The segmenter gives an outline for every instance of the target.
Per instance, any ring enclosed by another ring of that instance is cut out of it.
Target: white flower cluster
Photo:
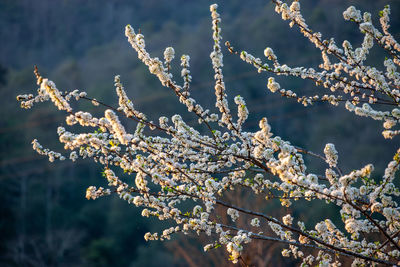
[[[238,107],[238,120],[235,128],[237,128],[239,132],[240,131],[243,123],[245,122],[248,117],[249,112],[246,106],[246,104],[243,98],[239,95],[234,98],[234,100],[235,102]]]
[[[259,227],[260,225],[260,220],[257,218],[253,218],[251,221],[251,225],[255,227]]]
[[[232,221],[236,221],[237,219],[238,217],[239,219],[239,213],[236,209],[230,208],[228,208],[227,213],[230,217],[231,217]]]
[[[99,187],[98,190],[95,186],[91,186],[87,188],[86,193],[86,197],[89,201],[90,199],[94,200],[102,196],[110,195],[111,194],[111,190],[109,189],[104,189],[103,187]]]
[[[184,80],[184,84],[183,87],[185,91],[187,91],[189,90],[189,86],[192,79],[192,77],[190,74],[190,69],[189,71],[190,63],[189,65],[190,57],[189,55],[182,55],[181,60],[181,64],[182,68],[181,75],[182,76]]]
[[[326,162],[328,163],[331,168],[334,167],[336,167],[338,160],[338,154],[335,148],[334,144],[329,143],[325,145],[324,152],[326,158]]]
[[[360,30],[365,36],[361,47],[353,48],[350,42],[345,40],[340,49],[333,39],[323,39],[321,33],[312,31],[306,23],[300,11],[300,5],[299,1],[293,1],[290,7],[285,3],[279,0],[273,0],[276,6],[276,12],[281,13],[283,20],[290,20],[290,26],[297,25],[302,33],[321,51],[323,62],[320,66],[321,72],[312,68],[296,67],[290,67],[285,64],[281,64],[272,49],[268,47],[264,50],[264,56],[273,62],[273,68],[248,52],[242,51],[239,56],[246,62],[253,65],[260,72],[266,71],[278,75],[292,76],[314,81],[317,85],[328,89],[335,93],[330,95],[301,96],[290,90],[282,89],[273,77],[269,77],[267,87],[272,93],[279,92],[283,97],[294,98],[305,106],[321,101],[337,106],[341,102],[346,101],[346,108],[361,116],[365,116],[390,122],[391,126],[397,124],[400,120],[385,111],[379,111],[369,108],[356,106],[361,103],[389,105],[400,106],[400,75],[395,65],[400,65],[400,46],[388,31],[390,7],[386,6],[382,12],[380,22],[384,32],[382,33],[373,25],[370,12],[363,14],[353,6],[349,7],[343,14],[344,18],[358,24]],[[385,48],[393,58],[384,59],[385,72],[376,67],[368,66],[365,62],[374,42]],[[383,130],[384,138],[392,138],[400,133],[400,130]],[[235,52],[233,48],[229,46],[231,52]],[[331,60],[331,55],[336,61]],[[389,126],[387,122],[385,128]]]
[[[164,52],[164,58],[167,64],[168,62],[168,64],[174,59],[175,55],[175,52],[173,48],[174,47],[167,47]]]
[[[146,51],[145,46],[144,36],[141,34],[136,34],[131,26],[127,25],[125,30],[125,34],[128,38],[128,40],[132,46],[138,53],[138,58],[149,68],[149,72],[157,76],[162,84],[165,85],[170,81],[171,81],[171,77],[162,63],[157,57],[153,58],[149,56],[151,55]],[[173,56],[173,52],[169,49],[167,53],[168,59],[172,60]]]
[[[233,263],[237,263],[240,256],[240,254],[243,249],[242,243],[248,243],[252,240],[249,237],[248,233],[240,231],[239,231],[235,237],[233,237],[231,242],[230,242],[226,245],[227,249],[227,250],[230,254],[231,260]]]
[[[282,256],[299,258],[307,265],[318,263],[323,266],[339,266],[336,254],[353,258],[353,264],[377,264],[396,265],[400,260],[399,255],[400,209],[398,205],[399,189],[395,178],[400,166],[400,148],[396,153],[380,178],[378,174],[371,175],[373,168],[372,163],[344,175],[338,165],[338,154],[333,144],[326,144],[323,156],[296,146],[278,136],[274,136],[266,117],[260,120],[259,129],[253,132],[242,130],[249,113],[244,99],[240,95],[233,98],[237,108],[237,122],[228,106],[228,99],[222,71],[223,59],[221,48],[221,20],[216,3],[210,7],[214,45],[210,57],[214,72],[217,113],[211,113],[190,97],[189,89],[192,78],[189,69],[189,56],[183,54],[181,61],[183,84],[179,86],[170,72],[170,65],[176,54],[171,46],[164,50],[164,62],[146,52],[144,35],[135,33],[131,26],[126,26],[126,36],[140,59],[161,82],[175,93],[181,103],[206,126],[207,133],[189,125],[179,114],[169,118],[161,116],[156,123],[147,119],[146,115],[135,109],[118,76],[114,79],[119,106],[115,108],[91,98],[84,92],[61,93],[52,82],[35,72],[39,86],[38,95],[27,94],[16,97],[24,108],[31,108],[34,103],[51,100],[57,108],[66,112],[66,124],[91,128],[87,133],[73,133],[62,127],[58,127],[59,140],[70,153],[69,158],[73,161],[83,158],[91,158],[104,166],[104,174],[109,188],[90,186],[86,192],[86,198],[93,199],[114,193],[129,203],[142,208],[142,216],[168,220],[175,224],[158,233],[146,233],[145,240],[167,240],[175,233],[204,233],[214,239],[204,250],[225,246],[233,263],[238,262],[246,244],[254,239],[274,241],[289,245],[282,252]],[[358,115],[383,121],[385,138],[396,138],[400,131],[394,128],[400,120],[399,100],[400,76],[397,72],[398,58],[384,60],[385,72],[364,64],[373,42],[377,42],[394,54],[398,46],[388,32],[388,21],[389,8],[385,7],[381,19],[384,33],[379,33],[373,25],[369,13],[363,15],[353,7],[345,11],[344,17],[357,23],[365,35],[362,47],[354,49],[347,40],[340,49],[332,39],[324,40],[321,34],[310,30],[300,12],[300,4],[296,0],[289,6],[281,1],[274,0],[277,12],[293,26],[297,25],[302,33],[321,50],[323,62],[320,71],[302,67],[290,67],[280,63],[272,48],[265,48],[264,55],[273,63],[272,67],[247,52],[235,53],[260,71],[266,71],[280,75],[288,75],[310,80],[332,91],[332,95],[298,96],[293,91],[283,89],[273,76],[268,79],[268,89],[307,105],[317,101],[325,101],[335,105],[346,100],[346,108]],[[251,210],[244,208],[243,202],[238,202],[238,206],[224,201],[224,195],[239,189],[248,191],[266,202],[277,198],[283,207],[288,207],[300,200],[326,202],[337,206],[344,227],[336,227],[331,219],[325,219],[308,228],[290,213],[278,219],[262,212],[264,207],[252,206]],[[73,111],[70,104],[71,99],[83,99],[105,108],[104,117],[97,118],[87,111]],[[330,165],[322,174],[307,170],[303,155],[308,155]],[[48,156],[50,161],[64,158],[61,154],[45,149],[35,139],[32,146],[40,154]],[[250,228],[268,224],[275,236],[250,232]],[[136,123],[136,129],[131,135],[120,120],[123,115]],[[134,177],[134,183],[125,183],[112,169],[119,169]],[[230,218],[224,224],[216,206],[223,209]],[[373,108],[374,104],[394,106],[389,110],[380,111]],[[313,255],[303,248],[315,248],[319,253]],[[227,41],[228,51],[235,52]],[[242,226],[242,221],[251,222]]]
[[[63,160],[65,160],[65,157],[60,154],[60,153],[52,151],[46,148],[46,149],[43,148],[41,144],[36,140],[38,139],[34,139],[32,142],[33,149],[39,154],[42,155],[48,156],[50,162],[54,162],[54,160],[58,159],[62,161]]]
[[[54,82],[50,81],[47,79],[42,79],[42,83],[40,85],[40,90],[47,93],[49,96],[52,102],[61,110],[65,110],[69,112],[72,111],[72,110],[67,100],[62,96],[60,91],[55,86]]]
[[[273,93],[274,93],[280,90],[280,84],[275,81],[274,77],[270,77],[268,80],[268,89]]]
[[[125,115],[129,118],[133,118],[131,117],[137,118],[140,120],[145,120],[147,119],[145,115],[135,109],[132,102],[128,97],[121,82],[120,77],[119,75],[116,75],[114,79],[116,90],[116,92],[119,98],[119,106],[118,110],[123,111]]]
[[[115,111],[113,111],[109,109],[105,111],[105,118],[110,122],[112,129],[111,133],[115,135],[121,144],[126,145],[128,144],[133,137],[133,135],[129,134],[126,133],[125,129],[114,112]]]
[[[344,19],[348,20],[352,20],[358,22],[360,22],[362,17],[361,16],[361,12],[354,7],[355,6],[350,6],[347,10],[343,12],[343,15]]]

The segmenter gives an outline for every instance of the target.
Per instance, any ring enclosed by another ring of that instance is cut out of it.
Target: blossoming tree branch
[[[115,76],[115,89],[120,101],[118,107],[113,107],[77,90],[63,93],[54,83],[41,75],[36,67],[35,72],[39,88],[36,95],[28,94],[18,96],[21,106],[28,109],[38,102],[52,101],[57,108],[66,112],[66,124],[79,125],[88,129],[86,133],[74,133],[63,127],[58,128],[59,139],[66,150],[70,150],[69,159],[75,161],[79,158],[90,158],[104,166],[104,176],[108,182],[108,188],[89,186],[85,197],[92,199],[112,194],[142,209],[142,216],[171,221],[175,224],[159,233],[146,233],[145,240],[165,240],[175,233],[197,232],[209,235],[212,241],[204,246],[205,251],[220,247],[226,248],[234,264],[242,260],[241,255],[246,244],[256,239],[268,242],[279,242],[284,244],[283,256],[299,259],[306,265],[340,266],[343,258],[349,258],[355,266],[366,265],[400,265],[400,211],[398,205],[399,189],[396,185],[395,176],[400,164],[400,148],[379,179],[370,178],[375,166],[370,164],[345,174],[338,164],[338,154],[333,144],[326,144],[323,156],[294,145],[274,134],[266,117],[259,122],[259,131],[247,132],[244,127],[249,112],[244,99],[240,95],[234,98],[235,107],[229,106],[223,72],[223,50],[239,56],[244,61],[254,66],[258,72],[266,74],[269,90],[288,98],[294,98],[305,106],[318,102],[327,102],[335,106],[343,102],[347,111],[383,122],[382,138],[399,138],[400,130],[395,128],[400,119],[400,75],[397,69],[400,64],[400,45],[389,32],[389,5],[380,12],[380,26],[373,25],[370,12],[363,14],[352,5],[343,13],[344,19],[354,22],[364,36],[362,47],[353,47],[349,41],[344,41],[342,45],[336,44],[334,39],[325,39],[321,33],[312,31],[301,14],[299,1],[294,1],[289,5],[278,0],[273,0],[277,12],[315,45],[322,55],[320,69],[283,65],[270,47],[264,50],[265,59],[257,58],[245,51],[237,51],[228,41],[222,46],[221,21],[216,4],[210,6],[214,44],[210,56],[215,75],[215,112],[205,109],[190,96],[191,76],[189,55],[181,55],[180,60],[182,82],[174,78],[170,71],[175,55],[173,47],[165,48],[164,60],[151,56],[146,49],[144,36],[127,24],[125,34],[139,58],[160,81],[162,85],[172,90],[181,103],[198,118],[198,123],[205,126],[206,131],[200,131],[198,126],[187,124],[179,114],[169,118],[161,116],[158,122],[151,121],[134,106],[123,86],[120,76]],[[262,207],[247,208],[223,200],[224,193],[244,188],[265,199],[265,204],[272,198],[279,198],[282,206],[296,205],[298,200],[318,201],[339,207],[343,225],[337,226],[328,217],[310,227],[290,214],[277,218],[262,212]],[[308,96],[285,89],[269,74],[292,76],[313,81],[318,87],[330,93]],[[73,109],[71,103],[74,99],[86,101],[105,107],[104,116],[98,118],[87,112]],[[365,64],[369,52],[375,43],[388,53],[381,68]],[[325,173],[313,173],[308,171],[302,158],[306,153],[324,165]],[[33,147],[39,154],[47,156],[50,161],[66,159],[62,154],[42,147],[38,140],[33,140]],[[136,127],[135,132],[129,133],[121,122],[120,117],[128,118]],[[230,218],[229,223],[223,223],[215,213],[216,207],[222,208]],[[248,218],[248,225],[238,225],[234,222],[241,216]]]

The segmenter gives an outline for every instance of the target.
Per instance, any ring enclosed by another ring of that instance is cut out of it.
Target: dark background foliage
[[[162,87],[139,61],[124,36],[124,26],[129,23],[145,35],[147,47],[151,54],[161,57],[165,46],[174,46],[177,59],[184,53],[191,56],[191,71],[193,78],[192,95],[205,106],[214,108],[213,77],[209,56],[212,46],[209,1],[172,0],[168,1],[88,0],[1,0],[0,5],[0,97],[1,101],[0,140],[0,264],[10,266],[124,266],[188,265],[184,260],[172,256],[174,250],[159,242],[145,243],[143,237],[144,232],[160,229],[160,222],[141,218],[140,211],[114,196],[94,201],[87,201],[84,197],[86,187],[92,185],[104,185],[100,166],[88,160],[80,160],[76,165],[69,162],[51,163],[31,150],[30,143],[36,137],[43,145],[60,152],[63,148],[57,141],[56,126],[64,124],[63,115],[47,103],[35,106],[33,110],[21,110],[15,100],[16,95],[33,92],[37,89],[32,66],[37,65],[42,75],[54,81],[61,90],[85,89],[92,97],[117,104],[113,86],[114,75],[119,74],[134,104],[151,118],[182,113],[187,120],[196,123],[195,118],[186,112],[168,89]],[[334,108],[326,104],[318,104],[306,109],[294,101],[282,99],[266,90],[268,75],[258,73],[239,59],[225,51],[225,77],[231,101],[237,93],[245,97],[251,114],[246,126],[250,130],[256,129],[259,119],[267,115],[273,132],[294,143],[320,153],[327,142],[335,143],[340,155],[340,165],[346,172],[371,162],[376,163],[376,176],[380,173],[399,144],[398,140],[386,141],[380,134],[382,126],[376,122],[347,113],[342,106]],[[219,1],[224,40],[229,40],[234,47],[262,57],[265,46],[271,46],[282,61],[293,66],[308,66],[317,68],[321,58],[317,51],[295,29],[291,29],[273,10],[273,5],[268,1],[234,1]],[[361,44],[362,37],[355,25],[344,21],[341,14],[351,3],[377,18],[379,10],[389,3],[392,8],[392,32],[399,40],[400,24],[400,1],[385,1],[305,0],[301,2],[304,16],[313,29],[322,32],[324,36],[335,37],[339,44],[347,38],[356,46]],[[285,88],[309,95],[317,91],[314,85],[300,80],[279,78]],[[374,48],[369,62],[381,68],[385,53],[378,48]],[[334,210],[322,210],[321,205],[313,205],[313,217],[337,216]],[[306,221],[309,216],[307,203],[295,211]],[[99,115],[103,111],[84,104],[77,105]],[[310,165],[312,170],[322,168],[319,163]],[[174,71],[179,76],[178,59]]]

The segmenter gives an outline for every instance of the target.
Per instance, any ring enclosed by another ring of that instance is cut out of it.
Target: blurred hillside
[[[100,166],[87,160],[74,164],[68,161],[52,164],[32,151],[30,143],[35,137],[45,146],[60,152],[63,148],[57,141],[56,126],[65,124],[62,113],[57,111],[49,104],[36,105],[32,110],[20,110],[15,95],[34,92],[37,88],[33,73],[33,66],[37,65],[42,75],[54,81],[60,90],[86,90],[90,96],[115,105],[117,100],[113,86],[114,75],[119,74],[124,85],[137,108],[155,119],[162,115],[170,116],[180,112],[195,125],[197,120],[186,112],[168,89],[162,87],[140,62],[124,36],[124,25],[130,24],[144,34],[149,53],[162,58],[164,47],[173,46],[178,60],[183,53],[191,56],[191,71],[193,78],[192,95],[204,105],[214,110],[213,76],[209,58],[212,45],[209,4],[219,2],[224,40],[229,40],[236,49],[245,50],[262,58],[265,46],[271,46],[282,61],[293,66],[308,66],[317,68],[321,60],[318,51],[274,12],[274,8],[268,0],[255,0],[245,4],[241,0],[225,1],[196,1],[174,0],[167,1],[83,0],[1,0],[0,5],[0,97],[1,101],[0,136],[0,232],[0,265],[11,266],[157,266],[162,262],[164,266],[186,265],[177,259],[160,242],[144,243],[143,233],[157,230],[158,222],[141,218],[139,210],[114,197],[89,202],[83,197],[87,186],[104,184]],[[246,125],[251,131],[257,128],[259,118],[268,117],[274,133],[320,154],[326,142],[334,142],[339,152],[341,166],[346,172],[370,162],[376,163],[376,174],[382,173],[384,166],[399,145],[398,141],[386,141],[380,134],[381,124],[346,113],[343,106],[333,108],[326,104],[318,104],[306,109],[294,101],[288,101],[266,91],[267,76],[259,74],[250,66],[225,51],[224,70],[230,99],[239,94],[245,97],[250,111],[250,118]],[[343,21],[342,13],[350,4],[371,13],[377,22],[379,10],[388,3],[392,7],[392,34],[400,40],[400,1],[366,0],[351,1],[343,0],[303,0],[302,4],[303,14],[311,27],[325,36],[334,37],[339,45],[347,38],[356,46],[361,44],[362,36],[354,24]],[[316,90],[313,84],[293,79],[288,79],[281,83],[285,88],[310,95]],[[381,68],[385,53],[375,46],[369,62]],[[105,111],[86,104],[77,104],[81,108],[99,114]],[[175,77],[179,77],[179,60],[176,61]],[[314,212],[321,212],[320,208],[315,207]],[[321,168],[315,164],[310,168]]]

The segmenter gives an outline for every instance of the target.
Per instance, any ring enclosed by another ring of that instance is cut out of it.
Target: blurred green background
[[[143,32],[149,53],[161,58],[165,47],[174,46],[176,54],[174,73],[179,81],[179,58],[183,53],[191,56],[192,94],[201,104],[214,110],[213,73],[209,57],[212,46],[209,5],[216,1],[154,0],[139,1],[116,0],[0,0],[0,99],[1,103],[0,134],[0,266],[193,266],[193,261],[174,256],[174,246],[157,242],[145,243],[143,237],[144,232],[160,229],[158,221],[142,218],[139,210],[114,196],[88,202],[84,197],[86,188],[91,185],[104,185],[100,166],[88,160],[81,160],[73,164],[69,161],[53,163],[32,151],[30,143],[35,137],[45,146],[60,152],[63,147],[58,143],[56,129],[58,125],[65,125],[63,114],[47,103],[37,105],[31,110],[21,110],[15,98],[17,94],[34,93],[37,88],[32,67],[37,65],[42,75],[54,81],[60,90],[86,90],[90,96],[114,105],[118,103],[113,86],[114,75],[119,74],[129,96],[137,107],[154,120],[163,115],[170,116],[178,112],[195,125],[197,120],[181,106],[172,92],[162,86],[139,61],[124,35],[124,26],[129,24]],[[279,135],[295,144],[320,153],[327,142],[334,142],[339,152],[339,162],[344,171],[350,171],[371,162],[376,163],[376,175],[380,175],[399,144],[398,140],[386,141],[380,134],[382,127],[380,123],[345,112],[343,106],[335,108],[327,104],[318,104],[308,108],[270,93],[266,87],[268,75],[261,74],[224,50],[225,77],[230,101],[239,94],[245,97],[250,113],[247,130],[255,130],[261,117],[268,117],[273,133]],[[282,62],[292,66],[306,66],[318,68],[321,58],[316,49],[277,15],[270,1],[217,1],[222,19],[222,34],[237,50],[245,50],[261,58],[266,45],[272,47]],[[303,14],[312,28],[327,37],[334,37],[339,45],[347,38],[355,47],[361,45],[362,37],[355,24],[343,21],[342,13],[351,3],[365,11],[370,11],[377,23],[378,13],[387,3],[392,7],[392,34],[400,40],[400,1],[363,0],[356,1],[334,0],[303,0],[302,4]],[[284,79],[277,77],[283,87],[302,94],[310,95],[318,91],[313,84],[296,79]],[[375,46],[367,63],[376,64],[381,69],[385,53]],[[195,265],[215,265],[199,248]],[[313,216],[329,216],[329,212],[315,205]],[[102,109],[83,104],[79,106],[100,116]],[[320,164],[310,163],[310,170],[321,170]],[[285,265],[278,257],[274,266]],[[306,209],[299,207],[299,214]]]

